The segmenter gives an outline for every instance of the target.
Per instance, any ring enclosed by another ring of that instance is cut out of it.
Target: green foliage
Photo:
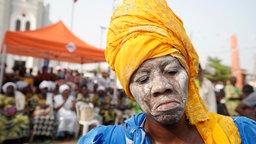
[[[207,78],[214,82],[223,81],[223,82],[227,81],[230,77],[231,75],[231,71],[230,67],[226,66],[222,64],[220,59],[216,57],[208,57],[207,62],[207,64],[211,67],[215,69],[215,73],[214,75],[206,74],[205,75]]]

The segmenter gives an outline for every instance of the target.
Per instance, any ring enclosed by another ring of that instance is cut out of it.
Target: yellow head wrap
[[[210,134],[206,129],[211,129],[215,122],[209,126],[199,123],[209,120],[210,116],[199,95],[198,89],[194,80],[197,74],[198,62],[198,56],[189,38],[186,33],[182,22],[172,11],[164,0],[125,0],[115,11],[112,16],[108,32],[107,43],[107,47],[105,51],[105,57],[111,68],[115,71],[117,76],[127,95],[132,98],[129,88],[130,79],[132,75],[142,63],[148,59],[168,55],[170,55],[178,59],[189,75],[188,100],[185,111],[185,113],[191,124],[195,124],[199,128],[200,126],[200,134],[203,134],[202,138],[206,141]]]

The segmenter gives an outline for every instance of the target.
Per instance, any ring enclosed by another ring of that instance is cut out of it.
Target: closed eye
[[[174,75],[179,71],[175,70],[171,70],[166,72],[171,75]]]
[[[148,76],[143,76],[139,77],[136,81],[137,82],[140,84],[143,84],[147,82],[148,80]]]

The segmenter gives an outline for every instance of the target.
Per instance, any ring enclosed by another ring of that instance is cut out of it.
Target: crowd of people
[[[256,120],[256,110],[255,112],[256,102],[254,90],[255,89],[252,85],[248,84],[244,84],[243,88],[241,89],[236,86],[236,77],[232,76],[231,76],[229,80],[215,83],[206,78],[204,74],[205,70],[202,69],[200,65],[199,66],[199,70],[196,82],[199,88],[199,92],[201,97],[205,104],[208,110],[209,111],[228,116],[245,116],[254,120]]]
[[[81,117],[77,115],[77,109],[90,105],[93,109],[93,119],[97,120],[99,125],[104,125],[119,124],[132,115],[142,111],[135,101],[129,99],[123,89],[117,89],[115,96],[114,93],[113,80],[112,82],[107,71],[102,71],[98,76],[96,72],[93,77],[85,77],[81,74],[66,69],[54,71],[53,67],[48,69],[44,66],[37,75],[33,75],[31,68],[26,72],[24,66],[12,73],[4,73],[4,81],[0,97],[0,143],[20,143],[28,141],[50,141],[54,139],[61,140],[70,140],[76,138],[81,135],[81,127],[78,122]],[[222,83],[214,84],[205,77],[203,70],[199,64],[199,71],[196,79],[196,83],[199,88],[200,95],[206,106],[209,111],[228,116],[232,116],[241,115],[256,120],[256,94],[253,86],[246,84],[241,90],[235,86],[236,82],[235,77],[231,77],[226,83]],[[92,125],[90,129],[96,126]]]
[[[84,108],[89,105],[93,107],[93,119],[97,121],[99,125],[103,124],[105,125],[121,123],[121,122],[134,113],[140,110],[133,101],[129,100],[122,89],[117,89],[115,92],[113,83],[109,76],[108,72],[102,70],[100,73],[96,73],[91,77],[86,77],[78,73],[67,69],[54,71],[54,69],[43,66],[41,72],[38,72],[37,75],[33,75],[33,70],[21,67],[12,73],[4,73],[4,79],[0,99],[0,144],[8,144],[12,143],[19,144],[30,141],[43,142],[49,142],[53,140],[70,140],[75,139],[82,135],[82,130],[83,126],[78,123],[80,119],[85,119],[86,113],[81,113]],[[78,110],[81,110],[80,115],[76,115]],[[90,129],[96,126],[97,125],[91,125]]]

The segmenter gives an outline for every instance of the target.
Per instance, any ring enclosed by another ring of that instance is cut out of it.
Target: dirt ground
[[[79,140],[73,140],[71,141],[51,141],[50,143],[42,142],[41,143],[35,142],[31,142],[27,144],[77,144],[77,141]]]

